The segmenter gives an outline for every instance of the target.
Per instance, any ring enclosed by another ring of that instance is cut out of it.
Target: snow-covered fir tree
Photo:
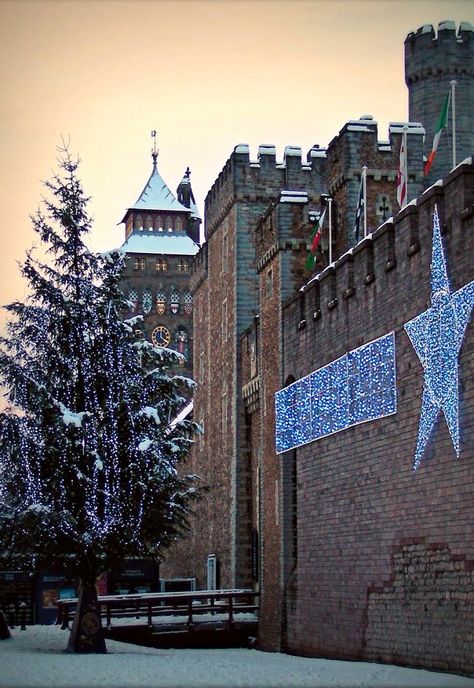
[[[153,346],[140,335],[139,316],[129,321],[120,318],[126,304],[118,285],[126,257],[118,251],[95,255],[87,249],[85,239],[91,227],[85,195],[77,175],[77,163],[65,149],[61,156],[59,172],[46,185],[50,194],[31,221],[51,260],[41,260],[30,250],[21,269],[30,287],[29,299],[6,306],[10,314],[7,337],[1,339],[0,376],[11,404],[11,410],[0,414],[0,555],[18,565],[40,569],[58,567],[81,579],[83,585],[92,587],[99,572],[117,567],[129,555],[159,560],[165,548],[186,530],[190,503],[197,495],[196,476],[186,476],[177,468],[187,455],[198,425],[188,421],[173,422],[195,383],[188,379],[170,374],[169,368],[178,362],[181,354]]]

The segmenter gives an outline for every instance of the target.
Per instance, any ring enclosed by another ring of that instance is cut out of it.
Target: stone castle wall
[[[449,279],[454,292],[474,279],[474,167],[471,161],[456,168],[443,183],[433,187],[340,260],[311,282],[302,296],[291,299],[284,310],[283,337],[284,365],[283,378],[300,378],[357,347],[390,332],[395,331],[398,406],[396,415],[362,424],[318,440],[281,455],[282,467],[297,458],[297,564],[285,589],[288,649],[297,654],[397,662],[461,672],[474,672],[474,642],[472,632],[474,617],[474,531],[472,523],[472,489],[474,474],[474,322],[468,325],[459,358],[459,409],[461,440],[460,458],[456,457],[444,418],[440,413],[418,471],[412,471],[424,383],[421,365],[405,331],[404,324],[430,306],[430,268],[432,245],[432,213],[437,203],[441,223]]]

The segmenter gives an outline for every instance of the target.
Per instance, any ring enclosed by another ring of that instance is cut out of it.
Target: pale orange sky
[[[80,173],[87,193],[93,196],[90,211],[96,219],[90,247],[102,250],[122,244],[123,227],[117,225],[126,207],[135,202],[151,171],[151,129],[158,130],[159,170],[173,192],[189,164],[197,203],[203,213],[204,197],[236,144],[248,142],[253,158],[260,143],[275,143],[280,159],[285,145],[300,145],[304,154],[315,143],[326,146],[347,120],[371,113],[379,123],[379,139],[388,139],[388,122],[408,119],[407,91],[404,82],[404,39],[410,30],[446,19],[474,21],[474,3],[469,0],[388,0],[240,1],[97,1],[17,1],[0,3],[0,147],[0,205],[2,212],[2,249],[0,253],[0,305],[27,296],[16,265],[35,240],[28,217],[37,207],[42,193],[41,180],[49,177],[56,164],[56,148],[62,135],[70,136],[71,150],[83,160]],[[0,327],[5,317],[0,311]]]

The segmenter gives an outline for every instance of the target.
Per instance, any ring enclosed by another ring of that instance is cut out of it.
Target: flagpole
[[[408,159],[407,138],[408,126],[405,125],[403,128],[403,132],[402,137],[403,137],[404,155],[404,163],[405,185],[405,190],[404,205],[406,205],[408,201]]]
[[[456,167],[456,120],[455,97],[455,88],[457,84],[456,80],[452,80],[450,83],[451,89],[452,116],[452,168]]]
[[[363,193],[364,215],[364,238],[366,237],[367,231],[367,214],[366,191],[366,186],[367,170],[367,166],[364,165],[362,168],[363,178]]]
[[[328,213],[329,217],[328,222],[328,238],[329,264],[333,263],[332,262],[332,199],[330,196],[327,200],[328,206]]]

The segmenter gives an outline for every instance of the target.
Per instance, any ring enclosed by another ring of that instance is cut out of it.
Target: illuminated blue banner
[[[276,424],[276,452],[281,453],[358,424],[387,416],[396,413],[397,400],[396,394],[395,339],[394,332],[349,352],[340,358],[317,370],[276,393],[275,398]]]

